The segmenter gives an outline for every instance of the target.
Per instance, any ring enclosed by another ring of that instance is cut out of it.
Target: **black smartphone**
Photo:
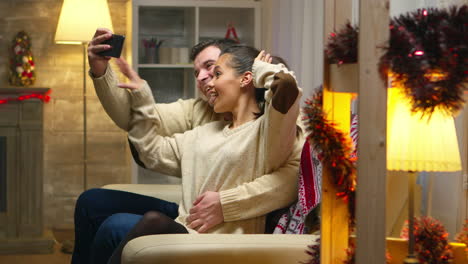
[[[111,38],[108,39],[101,43],[102,44],[107,44],[111,46],[111,49],[100,52],[98,54],[102,56],[109,56],[117,58],[119,58],[121,54],[125,37],[126,36],[113,34]]]

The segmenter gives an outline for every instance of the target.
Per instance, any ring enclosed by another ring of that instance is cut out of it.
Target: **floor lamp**
[[[387,170],[404,171],[409,172],[408,203],[409,240],[408,245],[408,256],[403,263],[419,263],[415,253],[414,222],[414,189],[417,173],[422,171],[433,172],[442,172],[457,171],[461,170],[461,163],[454,120],[452,116],[436,109],[430,117],[427,116],[423,117],[418,113],[412,113],[408,98],[405,97],[401,88],[396,87],[388,89],[387,128]]]
[[[86,66],[87,44],[92,38],[97,28],[107,28],[113,31],[109,8],[108,7],[107,0],[64,0],[61,10],[55,37],[55,43],[60,44],[65,44],[82,45],[83,55],[83,164],[84,168],[83,173],[83,180],[84,190],[87,190],[87,125],[86,104],[87,100],[86,85]]]

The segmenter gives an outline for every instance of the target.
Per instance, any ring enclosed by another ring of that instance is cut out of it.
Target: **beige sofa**
[[[277,264],[306,262],[310,258],[305,251],[308,245],[312,245],[318,237],[311,235],[273,235],[269,234],[253,235],[222,235],[202,234],[196,235],[178,234],[170,235],[156,235],[137,238],[129,242],[123,250],[122,263],[128,264],[132,263],[156,263],[161,264],[166,263],[177,264],[182,263],[186,264],[205,263],[221,263],[228,264],[232,263],[255,264]],[[180,202],[181,192],[180,185],[134,184],[113,184],[104,186],[103,188],[120,190],[132,192],[155,197],[166,200],[176,202]]]
[[[205,234],[195,235],[173,234],[171,235],[156,235],[137,238],[129,242],[123,251],[122,263],[129,264],[139,263],[178,264],[204,264],[215,263],[232,264],[236,263],[249,264],[295,264],[309,260],[310,258],[305,251],[308,245],[313,245],[318,237],[313,235],[215,235]],[[159,198],[175,202],[179,202],[181,195],[181,185],[132,184],[113,184],[104,186],[104,188],[128,191]],[[392,257],[390,264],[402,263],[407,254],[408,242],[402,239],[387,238],[387,248]],[[465,253],[465,244],[450,243],[454,254],[453,264],[468,264],[468,257]]]

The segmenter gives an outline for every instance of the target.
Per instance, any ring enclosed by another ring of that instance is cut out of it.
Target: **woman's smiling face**
[[[214,76],[208,85],[210,89],[207,94],[208,100],[210,105],[213,105],[215,112],[220,113],[232,112],[235,108],[237,106],[238,100],[241,94],[241,85],[242,75],[240,75],[231,67],[229,63],[232,56],[228,54],[224,54],[220,56],[215,65],[213,74]]]

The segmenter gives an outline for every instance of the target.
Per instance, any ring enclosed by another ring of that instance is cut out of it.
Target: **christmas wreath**
[[[468,88],[466,84],[468,80],[468,23],[467,4],[460,7],[453,7],[447,10],[434,8],[418,10],[414,12],[404,14],[391,19],[390,26],[390,35],[388,44],[382,48],[386,51],[379,61],[379,71],[382,79],[386,82],[389,75],[395,83],[400,84],[412,102],[412,110],[426,114],[430,114],[438,107],[447,112],[453,114],[462,108],[464,103],[463,94]],[[357,61],[358,29],[348,22],[344,28],[335,33],[330,34],[325,52],[332,64],[352,63]]]
[[[463,91],[468,89],[468,86],[464,86],[468,79],[468,21],[467,4],[460,7],[453,7],[448,10],[441,10],[434,8],[417,10],[392,19],[390,25],[390,37],[389,44],[385,49],[385,54],[380,58],[379,69],[381,76],[385,81],[390,73],[392,79],[402,84],[406,94],[410,97],[413,110],[426,114],[430,114],[438,107],[450,113],[454,113],[463,108]]]
[[[309,133],[307,139],[310,144],[321,151],[320,156],[324,165],[330,169],[330,175],[332,178],[332,182],[338,189],[336,196],[342,199],[348,203],[351,224],[354,224],[355,212],[355,199],[356,173],[355,160],[352,156],[353,151],[349,139],[340,131],[335,128],[335,124],[326,119],[322,106],[323,91],[319,90],[313,95],[305,101],[306,106],[303,108],[304,116],[304,123]]]

